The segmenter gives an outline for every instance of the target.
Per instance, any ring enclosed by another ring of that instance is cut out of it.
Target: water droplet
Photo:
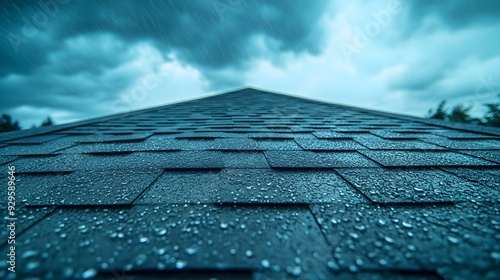
[[[447,238],[451,243],[455,244],[459,243],[459,239],[451,236],[448,236]]]
[[[188,263],[187,262],[182,260],[177,260],[179,261],[176,261],[175,265],[177,269],[182,269],[186,267]]]
[[[499,261],[500,259],[500,253],[498,252],[492,252],[491,251],[490,256],[497,261]]]
[[[40,263],[36,261],[30,261],[26,266],[28,270],[33,270],[39,267],[40,265]]]
[[[384,237],[384,238],[386,242],[391,243],[395,242],[394,241],[393,239],[387,236]]]
[[[302,271],[300,266],[296,266],[292,268],[291,267],[290,272],[291,274],[296,277],[300,276]]]
[[[328,263],[328,267],[332,270],[337,271],[340,269],[338,265],[334,262],[333,261],[329,261]]]
[[[352,238],[357,239],[359,238],[359,235],[355,233],[351,233],[349,234]]]
[[[367,228],[363,225],[356,225],[355,228],[360,231],[363,231]]]
[[[221,229],[227,229],[228,228],[228,224],[226,223],[221,223],[220,226]]]
[[[246,256],[248,257],[252,257],[253,256],[253,252],[251,250],[247,250],[245,253]]]
[[[142,235],[139,239],[139,240],[141,243],[145,243],[149,241],[149,239],[147,237],[143,236]]]
[[[379,218],[378,223],[381,225],[385,225],[386,223],[384,220],[380,219]]]
[[[185,250],[185,251],[188,255],[192,255],[196,254],[197,250],[196,248],[190,247]]]
[[[30,250],[25,252],[20,256],[25,259],[26,259],[30,257],[37,256],[38,254],[38,252],[33,250]]]
[[[262,267],[267,268],[271,267],[270,266],[270,262],[266,259],[263,259],[261,262]]]
[[[380,259],[382,260],[379,260],[379,264],[383,266],[385,266],[389,263],[384,259]]]
[[[82,277],[84,279],[90,279],[95,277],[97,273],[98,272],[94,269],[87,269],[87,270],[83,272]]]
[[[406,228],[412,228],[413,227],[410,223],[404,222],[402,222],[402,225]]]

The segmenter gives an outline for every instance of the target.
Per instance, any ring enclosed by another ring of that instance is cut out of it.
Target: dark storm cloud
[[[1,46],[6,52],[2,53],[3,74],[16,73],[27,73],[46,61],[48,53],[58,50],[65,39],[88,34],[111,33],[128,42],[149,41],[165,52],[175,52],[180,60],[199,67],[202,71],[230,66],[242,67],[248,60],[259,55],[259,50],[253,46],[252,39],[256,36],[270,37],[277,41],[276,51],[281,51],[319,53],[321,36],[316,25],[325,5],[324,1],[266,1],[244,0],[182,1],[101,1],[70,1],[65,5],[53,0],[54,5],[47,5],[53,10],[54,17],[49,14],[46,24],[35,25],[40,21],[39,11],[46,11],[37,1],[20,1],[10,5],[4,4],[2,8],[7,15],[2,22],[3,34],[15,34],[21,37],[30,27],[26,23],[26,19],[42,32],[48,32],[51,38],[44,42],[36,37],[20,44],[11,37],[2,37]]]
[[[500,1],[482,0],[458,1],[446,1],[424,0],[417,1],[411,1],[411,16],[408,21],[414,24],[410,25],[415,28],[427,17],[434,16],[446,27],[456,29],[460,29],[472,24],[488,24],[494,22],[498,22],[500,11]]]

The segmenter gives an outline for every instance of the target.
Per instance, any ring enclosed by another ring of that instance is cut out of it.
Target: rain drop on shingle
[[[263,259],[261,262],[262,267],[267,268],[271,267],[270,266],[270,262],[266,259]]]
[[[192,255],[196,254],[197,250],[196,248],[190,247],[185,250],[185,251],[188,255]]]
[[[179,261],[176,261],[175,265],[177,269],[182,269],[186,267],[187,266],[187,262],[182,260],[177,260]]]
[[[451,243],[456,244],[459,242],[459,239],[451,236],[448,236],[447,238]]]
[[[82,277],[84,279],[90,279],[96,276],[97,272],[95,269],[87,269],[87,270],[83,272]]]
[[[402,225],[406,228],[412,228],[413,227],[410,223],[404,222],[402,222]]]
[[[39,267],[40,265],[40,263],[36,261],[30,261],[26,266],[28,270],[33,270]]]

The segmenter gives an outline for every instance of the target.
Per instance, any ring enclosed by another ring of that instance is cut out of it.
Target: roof
[[[15,230],[16,274],[19,279],[30,276],[60,279],[293,279],[500,279],[500,213],[499,209],[500,167],[500,129],[456,124],[379,112],[305,99],[248,88],[200,99],[95,119],[73,124],[0,134],[0,157],[3,170],[2,185],[8,186],[7,166],[15,166],[16,192]],[[5,257],[11,249],[7,241],[11,232],[1,230],[1,255]],[[2,260],[0,278],[15,276],[6,270],[10,265]],[[2,205],[7,205],[6,193],[0,197]],[[2,206],[4,216],[8,217],[7,206]]]

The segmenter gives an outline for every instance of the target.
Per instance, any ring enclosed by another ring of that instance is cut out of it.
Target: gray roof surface
[[[0,134],[0,163],[5,171],[0,180],[7,187],[7,166],[16,166],[16,253],[16,274],[19,279],[33,277],[62,279],[235,279],[500,279],[500,129],[442,122],[343,106],[246,88],[201,99],[65,125]],[[1,256],[8,254],[8,231],[1,230]],[[0,278],[13,277],[2,260]],[[1,195],[0,202],[7,206],[7,195]],[[3,215],[7,216],[7,208],[2,206]]]

